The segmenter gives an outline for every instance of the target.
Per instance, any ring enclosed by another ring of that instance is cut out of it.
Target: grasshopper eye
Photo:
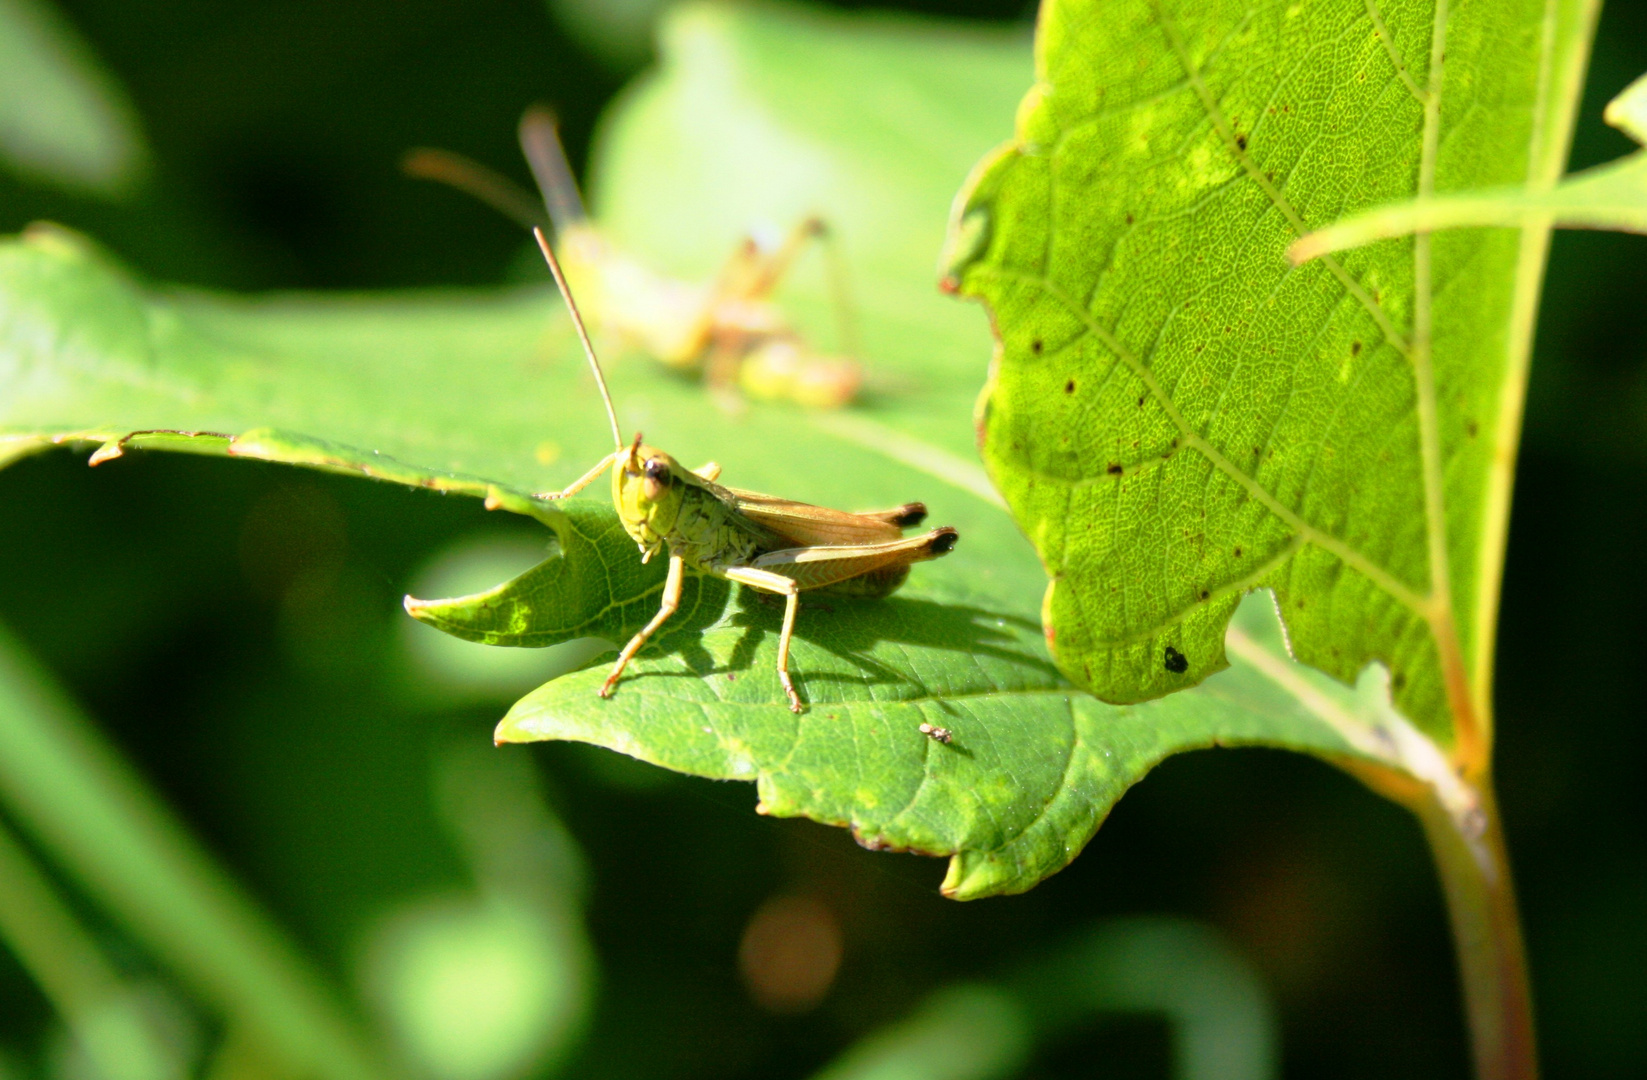
[[[668,489],[673,479],[668,463],[661,457],[655,457],[648,460],[643,467],[644,480],[643,487],[645,497],[649,500],[655,501],[661,498],[664,491]]]

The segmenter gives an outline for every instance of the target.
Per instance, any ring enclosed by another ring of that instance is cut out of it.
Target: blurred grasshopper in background
[[[821,590],[863,597],[887,597],[903,583],[912,564],[949,553],[959,536],[954,528],[940,527],[918,537],[904,538],[901,530],[919,524],[926,516],[924,504],[914,502],[883,512],[849,513],[715,484],[721,469],[713,463],[688,471],[669,455],[642,443],[640,434],[625,446],[600,365],[563,271],[541,227],[532,230],[564,298],[594,374],[611,426],[616,449],[563,491],[539,496],[556,499],[569,497],[595,481],[610,465],[613,499],[624,528],[640,547],[643,562],[667,551],[669,564],[659,612],[626,644],[599,693],[609,697],[630,659],[678,608],[687,567],[785,597],[786,603],[778,649],[777,671],[792,712],[803,710],[788,670],[788,659],[801,590]]]
[[[442,181],[471,194],[532,229],[552,224],[556,250],[570,282],[584,299],[596,327],[678,369],[701,377],[719,404],[732,409],[741,406],[738,390],[754,398],[791,401],[812,407],[839,407],[853,400],[862,385],[862,370],[852,358],[824,355],[811,348],[771,300],[772,291],[810,240],[824,241],[830,262],[843,347],[853,340],[839,263],[825,223],[815,216],[798,224],[782,242],[766,250],[751,237],[739,244],[711,284],[695,285],[662,275],[615,247],[587,217],[551,113],[534,107],[520,121],[519,141],[543,196],[543,207],[505,178],[461,156],[438,150],[415,150],[403,163],[410,175]]]

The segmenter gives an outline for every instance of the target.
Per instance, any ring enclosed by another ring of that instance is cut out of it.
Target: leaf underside
[[[1055,0],[1043,8],[1036,85],[1020,111],[1015,140],[980,165],[956,209],[949,268],[961,290],[988,303],[1001,340],[979,421],[985,463],[1052,577],[1044,613],[1060,669],[1106,701],[1141,701],[1196,683],[1225,666],[1224,629],[1246,591],[1273,588],[1298,658],[1347,681],[1372,660],[1388,665],[1398,708],[1444,746],[1462,709],[1485,724],[1493,608],[1515,419],[1501,409],[1512,350],[1520,236],[1478,230],[1398,241],[1293,268],[1284,252],[1301,234],[1356,210],[1418,193],[1523,182],[1534,160],[1540,4],[1453,5],[1442,30],[1446,69],[1431,73],[1440,4],[1333,0],[1254,4],[1238,0]]]
[[[1295,241],[1288,252],[1295,264],[1340,250],[1421,231],[1476,227],[1515,227],[1550,224],[1560,227],[1647,233],[1647,150],[1639,150],[1627,156],[1564,178],[1559,183],[1529,184],[1410,200],[1357,213]],[[1604,118],[1640,144],[1647,143],[1647,76],[1640,77],[1609,103]]]

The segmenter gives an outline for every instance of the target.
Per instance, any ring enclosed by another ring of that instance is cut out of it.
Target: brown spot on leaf
[[[1066,382],[1064,389],[1066,394],[1073,394],[1076,385],[1074,380],[1071,379]]]
[[[1353,341],[1351,348],[1352,355],[1358,355],[1362,348],[1362,343],[1359,341]]]
[[[1109,475],[1121,475],[1123,472],[1123,466],[1118,463],[1110,463],[1106,470]]]

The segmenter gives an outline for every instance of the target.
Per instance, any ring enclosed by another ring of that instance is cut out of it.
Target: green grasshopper
[[[538,496],[549,499],[567,498],[591,484],[610,466],[613,500],[625,530],[639,545],[643,563],[666,550],[669,564],[659,611],[624,647],[599,693],[610,697],[627,663],[678,608],[687,567],[786,598],[776,670],[793,712],[804,711],[787,666],[801,590],[824,590],[863,597],[887,597],[903,583],[912,564],[949,553],[959,538],[955,528],[943,527],[906,539],[901,530],[919,524],[926,517],[926,506],[916,501],[882,512],[850,513],[715,484],[721,470],[714,463],[689,471],[666,453],[643,444],[640,434],[625,445],[598,359],[557,257],[541,227],[532,230],[569,310],[601,394],[614,440],[614,451],[562,491]]]

